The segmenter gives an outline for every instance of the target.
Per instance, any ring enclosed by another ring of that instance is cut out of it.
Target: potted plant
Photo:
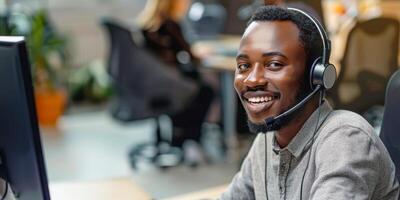
[[[22,13],[17,11],[9,10],[0,14],[0,35],[21,35],[25,36],[32,69],[32,73],[35,91],[35,97],[39,122],[43,125],[56,125],[58,118],[63,112],[67,97],[66,93],[63,87],[66,77],[66,66],[68,66],[68,54],[66,46],[67,42],[66,38],[57,33],[50,22],[47,12],[43,9],[35,11],[31,14]]]
[[[66,78],[68,55],[66,46],[67,42],[65,38],[56,32],[49,20],[47,12],[44,10],[39,10],[29,17],[31,30],[26,35],[26,40],[31,62],[33,79],[35,90],[35,98],[39,122],[43,125],[55,126],[59,117],[62,115],[66,102],[67,96],[64,88],[63,87]]]

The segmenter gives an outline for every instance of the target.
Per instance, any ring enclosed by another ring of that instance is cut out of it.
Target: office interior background
[[[186,138],[178,145],[172,144],[182,128],[176,125],[171,117],[175,111],[156,110],[152,108],[136,109],[145,106],[151,101],[144,91],[161,90],[176,90],[173,86],[181,82],[162,82],[157,78],[164,79],[157,70],[161,67],[163,72],[172,68],[163,62],[150,62],[139,55],[153,55],[143,44],[143,36],[136,23],[139,15],[145,9],[146,1],[142,0],[28,0],[1,0],[0,5],[1,22],[0,27],[1,35],[26,35],[34,79],[36,107],[41,129],[41,136],[50,190],[72,184],[127,181],[140,191],[155,199],[175,198],[203,191],[207,195],[216,195],[223,190],[236,173],[255,136],[247,130],[245,113],[236,96],[232,82],[236,65],[235,58],[241,35],[252,12],[265,2],[257,0],[192,0],[184,17],[180,23],[185,40],[190,44],[191,50],[199,60],[197,68],[203,80],[215,92],[199,129],[201,136],[195,139]],[[327,95],[328,100],[338,109],[348,109],[358,113],[367,119],[379,134],[381,128],[384,109],[386,87],[391,75],[399,68],[399,40],[400,0],[304,0],[300,1],[286,1],[286,3],[302,3],[313,9],[328,30],[332,43],[331,61],[338,69],[338,84]],[[115,75],[115,71],[135,73],[122,79]],[[152,68],[147,66],[161,64],[148,73],[136,68]],[[123,60],[131,52],[135,62]],[[128,39],[123,33],[129,33]],[[176,79],[183,78],[175,74]],[[120,90],[127,90],[128,95]]]

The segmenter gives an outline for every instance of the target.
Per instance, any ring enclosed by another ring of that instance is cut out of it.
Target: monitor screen
[[[15,195],[17,200],[49,200],[49,194],[39,131],[36,114],[30,69],[25,42],[23,37],[0,37],[0,155],[1,161],[0,170],[1,178],[8,182]]]

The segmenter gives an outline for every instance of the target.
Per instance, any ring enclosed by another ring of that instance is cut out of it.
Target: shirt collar
[[[300,154],[304,151],[307,144],[310,141],[314,134],[315,129],[316,129],[315,125],[318,121],[317,129],[317,131],[332,110],[332,108],[328,102],[324,101],[321,106],[312,113],[312,114],[306,121],[302,127],[296,135],[288,145],[288,146],[283,149],[282,150],[286,149],[292,154],[296,157],[300,156]],[[281,150],[277,143],[276,140],[275,136],[273,138],[273,149],[276,153],[277,152]],[[274,132],[274,136],[277,133],[275,132]]]

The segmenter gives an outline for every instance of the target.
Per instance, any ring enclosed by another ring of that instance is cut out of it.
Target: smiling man
[[[334,111],[327,101],[323,100],[323,89],[302,106],[280,120],[279,124],[271,127],[267,124],[270,119],[288,111],[308,96],[312,91],[316,91],[310,83],[310,70],[315,60],[323,55],[322,40],[315,23],[304,14],[298,11],[277,7],[263,7],[258,9],[252,17],[243,35],[238,52],[234,85],[247,113],[250,131],[259,133],[240,170],[221,199],[267,199],[272,200],[285,199],[289,200],[302,199],[323,200],[327,199],[340,200],[365,200],[369,199],[398,200],[399,188],[395,175],[394,165],[386,149],[371,127],[360,115],[347,111]],[[330,55],[324,55],[328,60]]]

